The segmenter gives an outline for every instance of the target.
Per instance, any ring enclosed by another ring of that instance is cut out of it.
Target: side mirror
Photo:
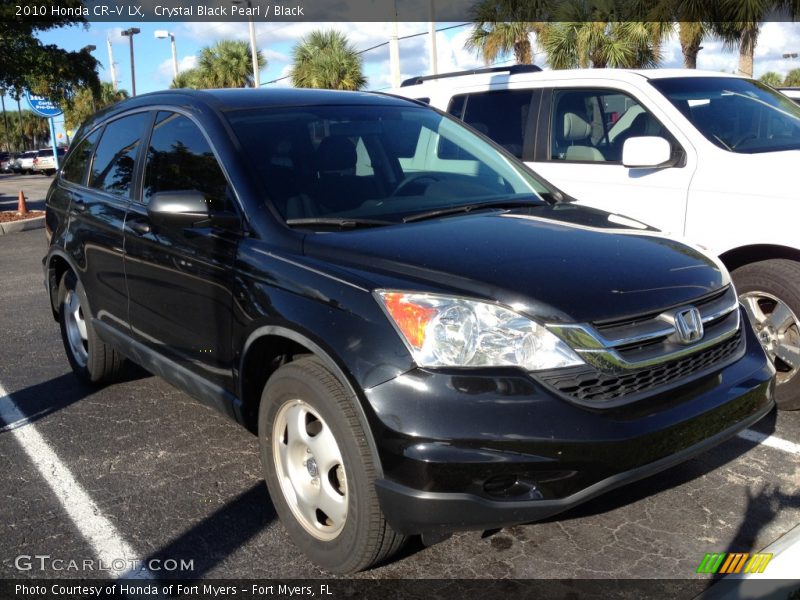
[[[626,140],[623,145],[622,156],[622,162],[625,167],[636,168],[656,168],[669,166],[669,162],[672,154],[670,143],[665,139],[661,137],[651,136],[645,136],[641,137],[633,137]]]
[[[208,204],[203,193],[195,190],[187,190],[185,191],[176,191],[160,192],[153,194],[148,205],[148,216],[153,224],[170,227],[191,227],[197,222],[207,220],[209,216]]]

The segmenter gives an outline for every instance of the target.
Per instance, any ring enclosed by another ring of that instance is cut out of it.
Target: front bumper
[[[489,529],[543,519],[566,510],[611,489],[664,470],[718,444],[764,417],[774,406],[774,373],[748,323],[744,325],[744,355],[733,363],[674,388],[622,406],[595,408],[570,402],[528,376],[512,370],[432,372],[418,369],[366,391],[374,416],[373,430],[379,447],[384,475],[375,485],[387,522],[402,534],[441,534],[458,530]]]

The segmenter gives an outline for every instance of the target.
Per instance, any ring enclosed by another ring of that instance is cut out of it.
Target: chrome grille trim
[[[693,305],[700,311],[702,322],[706,329],[704,337],[691,345],[683,345],[678,338],[674,317],[675,313],[690,304],[667,310],[655,316],[639,319],[631,319],[626,323],[600,327],[589,324],[546,324],[547,329],[562,339],[588,363],[602,370],[611,371],[638,369],[681,358],[729,339],[739,331],[741,323],[738,300],[733,286],[729,286],[725,292],[706,301],[699,301]]]

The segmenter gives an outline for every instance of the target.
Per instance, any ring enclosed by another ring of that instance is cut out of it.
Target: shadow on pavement
[[[27,387],[17,391],[9,392],[10,396],[15,404],[25,416],[27,423],[33,423],[56,412],[92,395],[98,388],[83,384],[70,372],[50,380]],[[143,369],[132,365],[127,365],[120,382],[126,382],[135,381],[152,375]],[[0,405],[0,433],[7,430],[8,426],[13,424],[8,414],[4,414],[2,405]]]
[[[152,573],[158,578],[201,578],[217,565],[229,557],[240,547],[263,531],[277,516],[267,491],[266,484],[262,481],[252,487],[200,522],[167,545],[150,555],[143,563],[147,564],[154,559],[159,559],[163,565],[167,559],[176,560],[180,565],[181,559],[194,561],[194,568],[190,573],[178,571]]]

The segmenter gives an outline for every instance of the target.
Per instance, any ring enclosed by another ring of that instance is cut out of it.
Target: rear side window
[[[91,170],[89,183],[90,187],[121,196],[127,197],[130,193],[134,170],[136,153],[150,117],[151,113],[138,113],[110,122],[106,127],[97,148]]]
[[[500,90],[490,92],[453,96],[448,111],[491,139],[519,158],[523,157],[524,136],[530,114],[533,92],[529,90]]]
[[[171,112],[158,112],[147,154],[143,199],[147,203],[154,193],[170,191],[199,191],[204,194],[211,210],[219,211],[230,210],[230,205],[227,200],[228,185],[222,170],[209,144],[200,129],[187,117]]]
[[[73,183],[80,184],[84,184],[86,169],[89,163],[98,138],[100,133],[100,129],[93,132],[82,141],[71,154],[68,160],[64,165],[62,171],[62,178]]]

